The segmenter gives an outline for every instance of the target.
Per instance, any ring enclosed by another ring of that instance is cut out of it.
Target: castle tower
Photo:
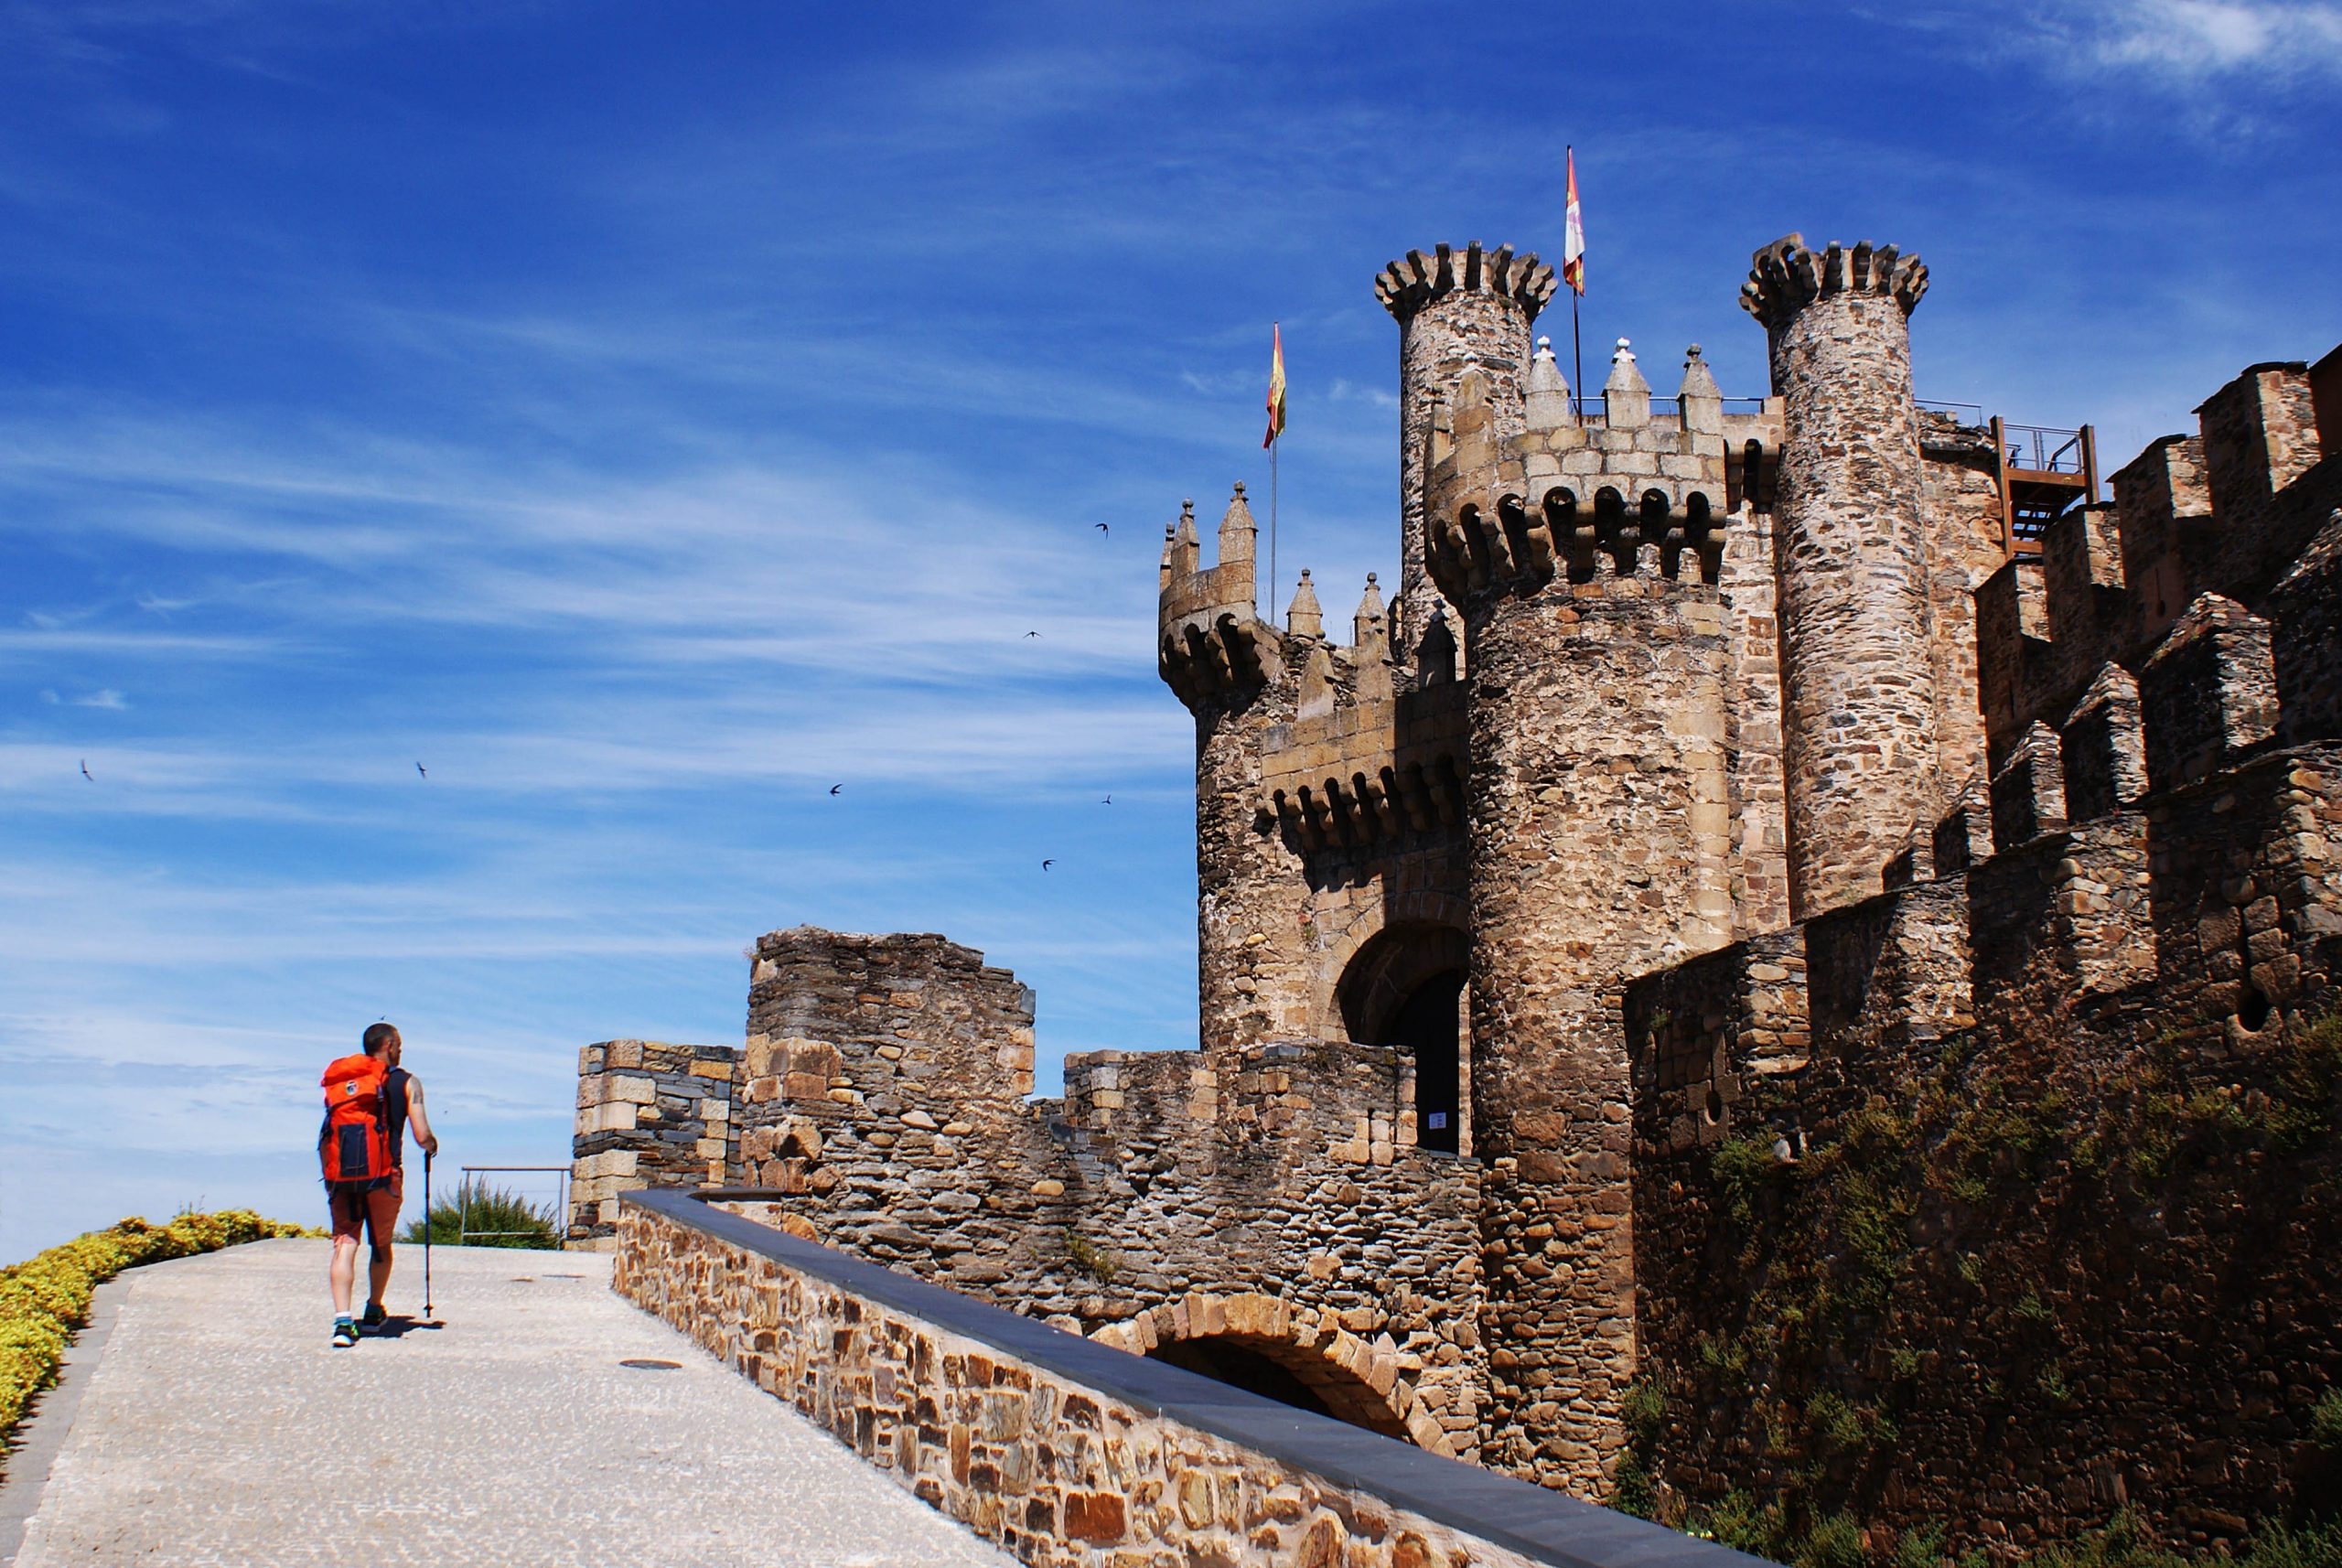
[[[1501,436],[1521,428],[1520,379],[1530,365],[1530,326],[1555,290],[1555,274],[1532,253],[1516,258],[1509,245],[1487,254],[1476,240],[1459,254],[1442,242],[1430,257],[1413,250],[1378,274],[1376,295],[1401,327],[1402,564],[1393,617],[1395,652],[1409,669],[1440,600],[1425,567],[1423,484],[1437,403],[1448,396],[1466,369],[1477,365],[1487,379]]]
[[[1724,442],[1649,409],[1649,389],[1623,342],[1611,375],[1610,422],[1580,424],[1563,400],[1540,399],[1536,420],[1521,397],[1477,369],[1464,374],[1453,405],[1453,451],[1426,476],[1429,571],[1463,616],[1468,662],[1470,995],[1474,1153],[1486,1164],[1481,1218],[1491,1385],[1485,1456],[1490,1464],[1586,1495],[1601,1495],[1623,1441],[1617,1404],[1636,1366],[1628,1060],[1620,1003],[1628,979],[1730,940],[1733,928],[1724,685],[1730,653],[1720,592]]]
[[[1917,412],[1912,394],[1907,317],[1927,288],[1928,271],[1918,258],[1863,242],[1850,251],[1834,242],[1818,255],[1793,233],[1756,252],[1741,304],[1767,328],[1772,389],[1787,402],[1776,501],[1790,914],[1799,919],[1880,893],[1883,869],[1904,849],[1915,822],[1930,820],[1937,789],[1937,703],[1929,651],[1927,551]]]
[[[1307,911],[1308,886],[1291,874],[1279,839],[1261,830],[1262,766],[1276,727],[1294,719],[1296,694],[1285,639],[1255,614],[1255,521],[1240,482],[1219,527],[1216,564],[1204,568],[1191,507],[1167,536],[1159,574],[1159,672],[1193,713],[1197,727],[1197,812],[1200,1039],[1209,1057],[1262,1039],[1292,1039],[1305,1032],[1310,985],[1303,956],[1285,937],[1299,928]],[[1322,618],[1305,575],[1294,615],[1314,638]]]

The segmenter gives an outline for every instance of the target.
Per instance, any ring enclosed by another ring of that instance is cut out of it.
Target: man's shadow
[[[367,1337],[376,1338],[397,1339],[415,1330],[437,1331],[445,1326],[444,1321],[436,1318],[420,1319],[403,1314],[392,1314],[387,1316],[382,1323],[372,1328]]]

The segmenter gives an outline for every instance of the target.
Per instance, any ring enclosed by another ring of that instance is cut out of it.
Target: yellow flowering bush
[[[94,1289],[126,1268],[144,1263],[206,1252],[255,1240],[321,1234],[314,1230],[266,1219],[246,1209],[207,1214],[186,1214],[161,1227],[134,1218],[51,1248],[22,1263],[0,1269],[0,1438],[12,1429],[28,1400],[53,1380],[71,1333],[85,1324]]]

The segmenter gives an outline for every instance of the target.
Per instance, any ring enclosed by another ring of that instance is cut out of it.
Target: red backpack
[[[384,1093],[388,1065],[379,1058],[360,1054],[338,1058],[328,1066],[321,1079],[327,1113],[320,1145],[324,1178],[328,1183],[369,1182],[392,1175],[393,1161]]]

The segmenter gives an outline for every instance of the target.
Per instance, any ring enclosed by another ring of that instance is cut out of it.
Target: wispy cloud
[[[2061,21],[2096,63],[2108,68],[2134,69],[2170,81],[2194,83],[2249,73],[2254,85],[2323,78],[2342,80],[2342,7],[2315,3],[2276,3],[2272,0],[2123,0],[2120,3],[2064,6]]]
[[[615,12],[217,0],[0,6],[21,47],[0,59],[0,204],[25,239],[0,254],[0,541],[10,585],[0,643],[0,1186],[64,1170],[104,1202],[128,1201],[78,1111],[89,1090],[145,1068],[209,1078],[214,1168],[309,1191],[297,1153],[318,1056],[385,1011],[432,1041],[452,1125],[501,1155],[559,1155],[575,1046],[617,1033],[737,1038],[743,940],[779,924],[943,929],[1038,984],[1043,1049],[1186,1042],[1193,1030],[1192,723],[1153,673],[1156,549],[1183,496],[1209,523],[1246,479],[1284,602],[1304,564],[1338,623],[1370,571],[1396,575],[1393,327],[1366,285],[1408,246],[1480,238],[1551,252],[1574,140],[1597,247],[1589,341],[1705,342],[1730,392],[1761,384],[1762,338],[1731,303],[1750,247],[1793,225],[1923,247],[1939,284],[1917,326],[1925,386],[2021,415],[2170,428],[2237,364],[2299,351],[2329,321],[2330,159],[2275,159],[2201,129],[2259,105],[2327,127],[2334,1],[2148,0],[1808,8],[1789,54],[1767,7],[1713,7],[1695,29],[1597,6],[1488,33],[1411,27],[1405,6],[965,7],[920,28],[754,7],[638,29]],[[1284,322],[1294,403],[1273,532],[1260,423],[1270,321]],[[1491,131],[1453,91],[1542,59],[1571,60],[1571,91],[1516,93]],[[2183,134],[2225,160],[2206,175],[2165,156]],[[2012,262],[2009,210],[2055,211]],[[171,1186],[204,1171],[161,1149],[143,1167]],[[2180,227],[2196,236],[2184,285],[2164,262]],[[2271,203],[2295,231],[2285,247],[2262,239]],[[1750,116],[1768,94],[1812,112]]]

